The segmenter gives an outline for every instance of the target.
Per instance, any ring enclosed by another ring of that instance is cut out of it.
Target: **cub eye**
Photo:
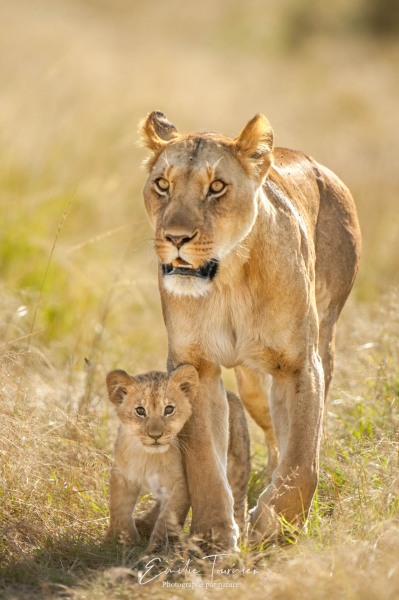
[[[139,406],[135,409],[137,415],[141,417],[145,417],[146,416],[146,412],[144,408],[145,407]]]
[[[156,191],[162,195],[166,195],[165,194],[169,189],[169,182],[165,179],[163,178],[159,178],[154,181],[156,189]]]
[[[168,416],[169,415],[173,414],[175,410],[175,407],[171,405],[167,405],[164,410],[164,415]]]
[[[226,188],[226,184],[223,181],[219,180],[214,180],[210,185],[208,193],[214,196],[218,196],[222,195]]]

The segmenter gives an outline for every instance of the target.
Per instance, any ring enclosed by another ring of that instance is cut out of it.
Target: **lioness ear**
[[[239,135],[234,141],[236,150],[239,157],[245,160],[250,167],[251,165],[261,180],[266,175],[272,163],[273,159],[272,155],[273,149],[273,131],[269,122],[262,114],[258,114],[248,122]]]
[[[107,375],[106,380],[107,388],[110,401],[117,405],[122,403],[127,393],[127,387],[132,384],[132,379],[125,371],[121,370],[114,370]]]
[[[179,367],[173,371],[170,375],[170,379],[169,381],[178,386],[181,391],[190,399],[194,398],[196,394],[198,389],[199,380],[198,371],[191,365],[187,364]]]
[[[179,136],[176,128],[173,124],[169,122],[165,115],[159,111],[153,111],[140,123],[139,128],[143,144],[151,150],[155,152],[158,152],[166,146],[168,142]]]

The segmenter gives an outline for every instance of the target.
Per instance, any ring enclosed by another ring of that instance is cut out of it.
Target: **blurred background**
[[[362,266],[348,310],[358,315],[362,305],[379,303],[398,282],[399,99],[399,7],[396,0],[336,0],[332,4],[315,0],[203,0],[199,2],[184,0],[2,0],[0,6],[0,278],[1,332],[5,348],[35,348],[46,364],[67,370],[72,378],[86,369],[85,403],[93,399],[93,373],[97,371],[100,390],[106,370],[119,366],[134,372],[165,366],[166,340],[158,299],[156,261],[141,195],[146,173],[139,167],[146,154],[138,145],[137,124],[150,110],[161,109],[180,130],[217,130],[233,137],[256,112],[263,112],[273,124],[277,144],[303,150],[335,171],[352,190],[358,209],[365,243]]]

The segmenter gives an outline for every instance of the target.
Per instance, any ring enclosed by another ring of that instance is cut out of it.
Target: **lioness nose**
[[[163,434],[162,433],[160,434],[151,434],[149,431],[148,433],[149,437],[150,437],[156,441],[160,438],[161,438]]]
[[[167,232],[165,232],[165,238],[169,241],[178,249],[179,249],[185,244],[192,240],[197,234],[197,232],[193,232],[195,233],[191,235],[185,234],[174,234]]]

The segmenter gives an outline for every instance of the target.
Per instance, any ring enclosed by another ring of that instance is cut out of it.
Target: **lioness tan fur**
[[[234,546],[233,502],[226,479],[227,431],[226,419],[227,401],[220,375],[220,365],[235,368],[241,398],[249,412],[264,430],[269,450],[269,465],[273,470],[270,484],[261,495],[251,517],[254,532],[264,539],[278,532],[279,516],[296,525],[306,519],[317,484],[324,399],[332,378],[336,321],[354,282],[360,255],[360,234],[354,202],[348,189],[334,173],[302,153],[273,147],[273,130],[264,115],[255,116],[235,139],[212,133],[180,134],[161,112],[153,112],[141,124],[143,143],[152,151],[147,163],[149,174],[144,191],[145,205],[155,233],[155,248],[159,261],[159,286],[169,345],[168,370],[188,362],[198,369],[200,382],[191,417],[185,428],[187,439],[184,458],[193,510],[192,531]]]
[[[191,403],[197,392],[199,378],[195,368],[184,364],[171,373],[153,372],[132,376],[121,370],[111,371],[107,377],[107,386],[110,400],[115,404],[120,425],[115,447],[115,464],[111,474],[110,491],[110,536],[126,535],[132,543],[138,543],[141,536],[150,536],[149,549],[154,549],[165,542],[179,536],[189,508],[190,502],[182,459],[181,448],[186,442],[184,436],[178,440],[177,436],[192,414]],[[228,479],[234,498],[234,517],[239,528],[243,533],[245,522],[247,486],[250,472],[249,434],[242,403],[234,394],[228,392],[229,420]],[[145,489],[150,490],[157,500],[154,506],[144,517],[133,519],[132,513],[140,493]]]

